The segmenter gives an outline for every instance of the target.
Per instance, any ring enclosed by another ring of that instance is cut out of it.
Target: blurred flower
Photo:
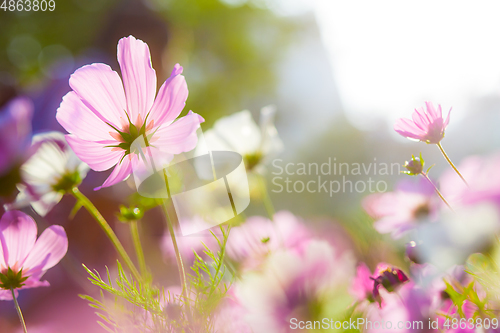
[[[31,101],[25,98],[16,98],[9,102],[0,112],[0,196],[8,197],[16,190],[16,185],[21,179],[19,168],[22,163],[28,158],[30,152],[29,148],[31,141],[31,123],[33,112],[33,106]]]
[[[384,289],[380,289],[381,296],[383,300],[383,306],[379,307],[373,305],[368,308],[365,314],[365,323],[359,327],[365,332],[379,332],[383,331],[400,332],[424,332],[428,330],[429,326],[428,320],[433,318],[432,296],[425,289],[410,282],[405,284],[399,288],[397,293],[389,293]],[[390,329],[380,326],[381,323],[393,323]],[[398,327],[398,322],[403,324]],[[378,322],[378,328],[376,323],[374,322]]]
[[[217,241],[211,233],[205,232],[185,236],[177,235],[177,244],[180,252],[185,262],[190,266],[192,265],[195,259],[194,251],[202,258],[206,257],[203,250],[206,250],[205,245],[210,249],[216,252],[219,250],[217,246]],[[160,248],[165,259],[169,258],[175,262],[175,252],[171,237],[167,230],[165,231],[160,244]]]
[[[394,130],[405,137],[425,142],[429,144],[438,144],[444,136],[444,131],[448,124],[451,110],[451,108],[445,121],[443,120],[441,107],[439,104],[437,111],[431,102],[426,102],[426,110],[423,108],[416,109],[412,116],[412,120],[405,118],[401,118],[397,120],[394,126]]]
[[[39,215],[44,216],[60,201],[64,194],[80,184],[87,174],[88,166],[79,159],[68,145],[62,133],[58,132],[48,132],[33,136],[33,144],[34,154],[22,165],[21,170],[22,184],[19,185],[20,192],[13,207],[23,207],[31,204],[33,208]]]
[[[350,292],[356,297],[358,301],[368,300],[370,302],[377,301],[381,308],[383,300],[380,295],[380,287],[382,287],[388,292],[393,292],[398,288],[409,280],[405,273],[401,269],[385,263],[379,263],[376,268],[373,275],[371,273],[368,267],[364,263],[360,263],[357,268],[356,276],[351,285]]]
[[[250,112],[246,110],[221,118],[215,122],[213,128],[205,132],[204,135],[208,148],[215,151],[220,150],[226,150],[238,152],[244,157],[246,168],[251,170],[265,163],[271,158],[283,150],[283,144],[274,125],[274,118],[276,111],[275,106],[270,105],[261,109],[260,114],[260,127],[255,123]]]
[[[231,296],[227,296],[221,303],[215,317],[215,326],[216,332],[225,333],[232,333],[236,332],[241,333],[253,333],[252,329],[251,329],[249,324],[245,320],[246,310],[235,300]]]
[[[489,156],[469,156],[459,165],[463,175],[468,179],[469,187],[461,180],[457,174],[450,170],[443,173],[439,180],[441,191],[453,205],[462,205],[473,204],[483,202],[490,202],[500,207],[500,174],[498,170],[500,163],[500,154],[496,153]]]
[[[243,269],[251,269],[259,266],[269,254],[281,248],[292,249],[299,251],[301,250],[306,241],[310,240],[311,234],[300,219],[296,217],[291,213],[286,211],[281,211],[274,214],[273,221],[266,218],[257,216],[248,218],[242,225],[232,228],[226,247],[227,255],[234,260],[243,263]]]
[[[0,300],[12,300],[12,295],[10,289],[14,288],[17,295],[17,290],[22,289],[31,288],[50,285],[47,281],[40,281],[45,272],[59,262],[67,252],[68,242],[66,234],[63,228],[57,225],[52,225],[43,232],[37,240],[37,226],[34,220],[28,215],[19,211],[8,211],[2,217],[0,221],[0,288],[5,289],[0,292]]]
[[[438,327],[443,327],[443,332],[450,333],[469,333],[477,332],[475,323],[476,323],[475,319],[474,314],[477,310],[477,306],[468,300],[464,300],[460,310],[463,314],[463,316],[458,312],[457,306],[453,303],[451,299],[447,299],[440,308],[437,312],[438,323]],[[469,319],[474,319],[474,325],[471,325]],[[462,327],[460,327],[461,321],[462,319]],[[444,327],[445,323],[449,327]]]
[[[439,271],[444,271],[457,264],[463,264],[469,255],[475,252],[488,250],[496,240],[496,236],[500,230],[499,217],[498,209],[494,205],[486,203],[482,203],[475,205],[469,205],[461,207],[455,211],[450,211],[444,210],[438,222],[419,225],[417,232],[422,243],[418,250],[419,259],[432,264],[437,267]]]
[[[373,293],[374,281],[371,276],[371,271],[365,263],[360,263],[357,267],[356,271],[356,275],[351,285],[350,293],[355,296],[358,301],[368,300],[370,302],[374,302]]]
[[[373,294],[374,299],[381,303],[380,295],[379,290],[381,286],[385,288],[389,293],[394,291],[403,284],[409,281],[408,277],[405,274],[402,270],[393,266],[383,263],[379,263],[376,268],[374,274],[373,281],[374,279]]]
[[[348,284],[354,273],[354,264],[353,259],[348,253],[340,256],[327,242],[311,240],[304,248],[301,254],[287,249],[276,251],[267,258],[262,270],[249,272],[234,286],[236,300],[246,311],[245,319],[254,332],[290,332],[290,318],[296,318],[300,320],[317,320],[322,317],[323,313],[331,302],[335,302],[335,308],[340,309],[338,313],[329,311],[329,318],[336,318],[344,315],[343,305],[348,306],[350,301],[348,297],[342,298]]]
[[[399,182],[394,192],[378,193],[372,194],[366,197],[363,201],[363,206],[367,213],[376,220],[374,225],[375,229],[381,233],[391,233],[392,237],[396,239],[401,238],[404,234],[413,229],[423,222],[436,219],[438,210],[438,206],[434,194],[434,188],[425,178],[420,178],[417,182],[413,182],[406,180]]]
[[[127,178],[132,172],[132,165],[138,163],[137,155],[131,146],[138,137],[143,137],[148,149],[171,160],[173,155],[193,150],[197,143],[196,131],[203,118],[192,112],[174,122],[184,107],[188,94],[187,86],[184,78],[181,74],[183,70],[179,64],[175,65],[171,75],[161,87],[156,98],[156,74],[151,65],[149,46],[142,41],[130,36],[119,41],[117,55],[122,74],[123,84],[118,74],[105,64],[94,64],[83,66],[72,74],[69,83],[73,90],[64,97],[56,116],[58,121],[70,134],[66,136],[68,142],[80,159],[85,162],[94,170],[103,171],[115,166],[113,171],[100,188],[111,186]]]

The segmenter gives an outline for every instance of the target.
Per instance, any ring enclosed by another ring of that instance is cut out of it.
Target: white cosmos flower
[[[37,150],[21,167],[21,176],[23,183],[17,186],[20,192],[15,202],[10,209],[17,208],[31,204],[33,208],[39,215],[44,216],[59,202],[64,194],[75,186],[79,185],[86,176],[89,169],[88,165],[82,162],[75,154],[67,143],[63,134],[59,132],[47,132],[33,136],[32,146]]]
[[[213,128],[205,132],[204,135],[208,148],[213,151],[234,151],[244,156],[246,167],[250,170],[267,162],[271,158],[283,150],[283,144],[274,125],[274,118],[276,111],[276,107],[272,105],[261,108],[260,115],[260,125],[257,125],[253,119],[250,111],[246,110],[221,118],[215,122]]]

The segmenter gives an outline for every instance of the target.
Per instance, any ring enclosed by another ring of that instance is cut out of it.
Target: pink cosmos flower
[[[111,186],[127,178],[132,172],[134,164],[138,162],[137,154],[131,146],[135,139],[142,136],[148,148],[168,160],[172,159],[174,155],[194,149],[197,143],[196,131],[203,118],[192,112],[174,122],[184,108],[188,93],[187,85],[182,74],[183,68],[176,64],[169,79],[163,84],[156,95],[157,84],[155,71],[152,67],[148,45],[142,41],[130,36],[119,41],[117,55],[123,79],[107,65],[99,63],[84,66],[75,71],[70,78],[69,83],[72,90],[63,99],[56,116],[57,120],[70,134],[66,136],[68,142],[78,157],[96,171],[103,171],[114,167],[112,173],[98,189]]]
[[[407,180],[400,182],[394,192],[378,193],[367,196],[363,202],[363,207],[370,216],[376,219],[374,226],[376,230],[382,233],[391,233],[393,238],[398,239],[410,230],[414,229],[422,221],[435,219],[438,207],[434,194],[434,189],[430,183],[421,177],[418,182],[412,182]]]
[[[441,106],[439,104],[437,111],[431,102],[425,102],[427,111],[422,108],[416,109],[412,116],[412,120],[405,118],[401,118],[397,120],[394,126],[394,130],[404,137],[421,141],[431,144],[438,144],[444,136],[444,131],[448,124],[451,110],[451,108],[445,121],[443,118]]]
[[[0,300],[12,300],[11,288],[15,289],[16,296],[17,290],[44,286],[48,286],[49,282],[40,280],[46,271],[55,265],[63,258],[67,251],[68,246],[68,242],[66,234],[63,228],[57,225],[52,225],[43,232],[37,240],[37,226],[34,220],[28,215],[19,211],[8,211],[2,217],[0,221],[0,289]]]

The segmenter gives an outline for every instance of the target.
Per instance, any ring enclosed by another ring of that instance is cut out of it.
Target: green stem
[[[273,220],[273,215],[274,217],[275,211],[274,206],[271,200],[267,187],[266,182],[263,176],[259,176],[260,178],[260,186],[262,190],[262,199],[267,213],[270,219]]]
[[[167,202],[167,200],[165,200],[162,206],[164,213],[165,217],[165,221],[167,225],[169,233],[171,237],[174,249],[177,264],[179,272],[180,279],[182,286],[182,292],[185,299],[185,304],[187,305],[188,309],[187,313],[189,318],[190,316],[189,304],[188,297],[188,286],[184,267],[182,258],[178,246],[171,219],[169,217]]]
[[[458,170],[452,162],[444,150],[440,142],[436,144],[447,161],[450,165],[464,182],[467,186],[469,186],[466,180],[465,179]]]
[[[426,173],[422,172],[422,176],[433,186],[435,190],[438,195],[447,206],[453,211],[452,207],[449,204],[445,199],[438,189],[428,176]]]
[[[141,276],[119,240],[114,232],[107,222],[98,210],[88,198],[82,193],[81,193],[77,187],[75,187],[70,191],[73,195],[80,203],[91,214],[101,227],[114,246],[119,255],[120,255],[137,281],[142,281]]]
[[[143,279],[146,280],[148,274],[145,259],[143,250],[139,234],[138,224],[136,220],[129,222],[131,234],[139,266]]]
[[[27,333],[27,330],[23,315],[22,314],[21,310],[16,298],[15,293],[13,288],[11,288],[12,295],[15,305],[21,324],[23,328],[24,333]]]

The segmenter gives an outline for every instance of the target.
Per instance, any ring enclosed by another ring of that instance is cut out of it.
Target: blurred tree
[[[119,38],[132,34],[148,43],[151,49],[153,65],[157,71],[160,85],[168,76],[174,64],[178,62],[184,66],[190,92],[187,109],[192,109],[206,117],[208,127],[217,117],[241,110],[252,101],[272,98],[276,82],[274,67],[291,38],[291,32],[300,26],[291,19],[277,16],[263,6],[250,1],[231,4],[217,0],[78,0],[56,1],[56,9],[52,12],[1,12],[0,35],[0,73],[12,75],[19,85],[24,87],[45,82],[48,70],[56,62],[69,61],[69,67],[85,52],[95,50],[105,53],[114,69],[118,70],[116,59],[116,45]]]

